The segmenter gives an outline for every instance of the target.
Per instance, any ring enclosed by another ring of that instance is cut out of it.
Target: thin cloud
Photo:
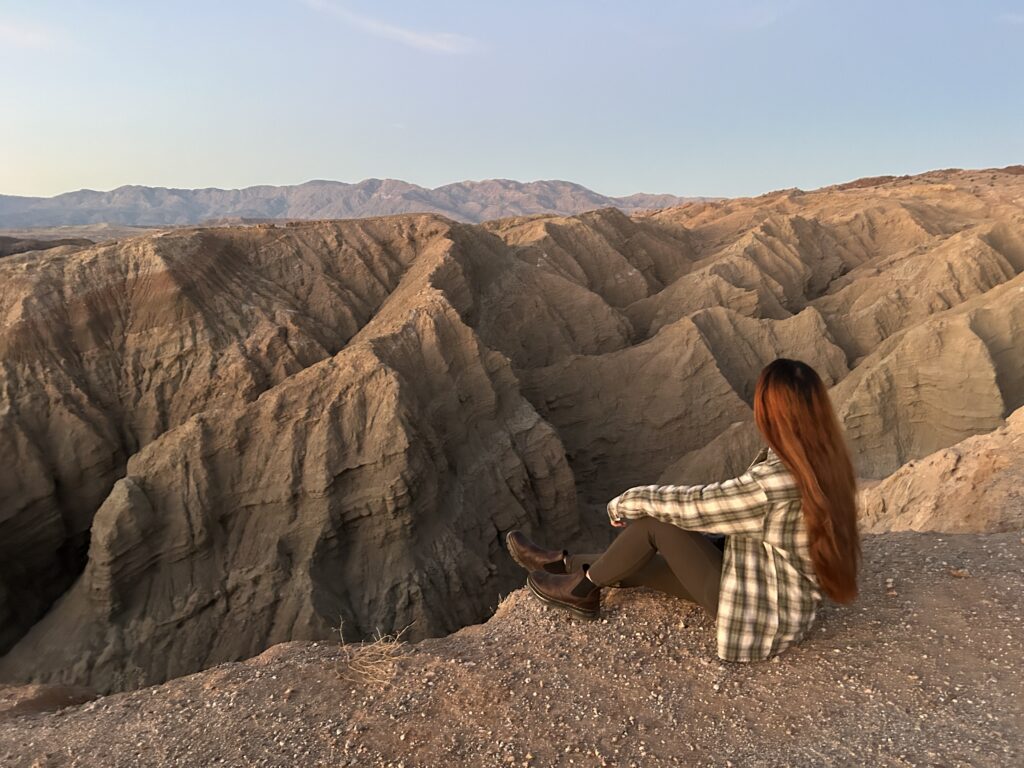
[[[478,42],[472,38],[452,33],[420,31],[388,23],[375,18],[354,12],[327,0],[298,0],[303,4],[310,8],[333,16],[353,27],[378,37],[391,40],[422,51],[446,54],[466,54],[478,49]]]
[[[4,20],[0,20],[0,46],[9,46],[21,49],[45,49],[55,47],[57,40],[57,36],[54,32],[43,27]]]
[[[800,3],[796,0],[791,0],[787,2],[766,2],[742,3],[726,10],[721,20],[727,25],[735,27],[757,29],[771,27],[797,10]]]
[[[1024,25],[1024,13],[1011,13],[1013,12],[1001,14],[998,18],[998,20],[1004,23],[1015,25]]]

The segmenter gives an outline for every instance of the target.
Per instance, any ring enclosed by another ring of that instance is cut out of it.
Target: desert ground
[[[1018,671],[1024,648],[1021,597],[1024,592],[1024,538],[1016,534],[889,534],[868,536],[861,599],[852,607],[828,607],[810,639],[767,663],[731,664],[716,660],[713,626],[700,609],[648,590],[609,590],[601,619],[590,623],[544,607],[522,588],[502,599],[492,619],[446,637],[412,643],[342,646],[332,641],[282,643],[250,660],[223,665],[158,686],[110,696],[47,713],[61,689],[39,688],[0,693],[0,759],[13,766],[401,766],[592,766],[759,765],[998,766],[1020,764],[1024,731],[1024,685]]]

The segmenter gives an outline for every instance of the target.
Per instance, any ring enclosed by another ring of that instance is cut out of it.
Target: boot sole
[[[600,614],[599,610],[589,611],[570,604],[559,601],[544,594],[536,588],[531,579],[528,578],[528,585],[532,593],[543,602],[552,606],[568,610],[580,617],[589,620],[598,619]]]
[[[528,572],[534,570],[534,567],[523,562],[518,556],[516,552],[516,549],[510,538],[512,531],[506,534],[506,550],[515,563]],[[561,573],[565,573],[564,569]],[[553,573],[560,573],[556,571]]]

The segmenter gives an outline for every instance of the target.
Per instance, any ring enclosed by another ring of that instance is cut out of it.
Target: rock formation
[[[865,489],[860,500],[861,528],[868,532],[903,530],[955,532],[998,532],[1024,530],[1024,408],[1020,408],[1007,419],[1006,425],[989,433],[972,437],[917,460],[910,461],[884,480]]]
[[[94,518],[88,565],[75,585],[0,664],[4,672],[27,668],[58,670],[57,679],[86,679],[103,688],[133,686],[174,677],[217,662],[246,657],[284,639],[328,637],[341,624],[352,638],[372,634],[377,627],[411,627],[410,637],[443,634],[480,618],[515,574],[513,565],[500,556],[501,531],[516,527],[540,527],[562,539],[575,533],[574,488],[558,436],[517,393],[508,363],[498,354],[481,349],[469,330],[441,297],[432,297],[388,333],[349,345],[346,350],[292,377],[251,403],[202,412],[137,452]]]
[[[632,218],[613,208],[574,216],[517,217],[473,226],[426,214],[344,221],[175,230],[93,246],[19,255],[0,261],[0,460],[16,470],[0,475],[0,659],[0,679],[83,684],[106,690],[162,680],[256,652],[279,640],[327,638],[341,622],[349,639],[410,626],[411,638],[440,634],[486,617],[498,593],[516,587],[521,576],[500,550],[502,533],[515,526],[541,532],[553,544],[607,539],[604,502],[631,484],[717,480],[742,470],[760,445],[749,407],[760,367],[780,355],[814,364],[829,384],[863,479],[886,479],[884,510],[866,500],[868,526],[956,526],[933,517],[919,483],[899,468],[991,432],[1000,441],[1005,418],[1024,405],[1024,218],[1020,211],[1024,175],[1006,170],[943,172],[737,200],[696,202]]]
[[[733,423],[702,447],[686,454],[663,471],[656,481],[660,484],[693,485],[727,480],[743,473],[763,446],[763,439],[752,418]]]
[[[128,457],[199,412],[254,400],[259,394],[345,346],[379,308],[421,249],[429,249],[445,228],[436,221],[416,218],[382,225],[371,221],[348,224],[344,238],[338,225],[312,225],[301,230],[237,229],[185,232],[106,245],[61,258],[7,261],[0,287],[0,314],[6,319],[0,334],[0,425],[13,439],[0,443],[0,460],[21,470],[0,477],[0,616],[0,648],[7,648],[81,572],[92,517],[125,469]]]

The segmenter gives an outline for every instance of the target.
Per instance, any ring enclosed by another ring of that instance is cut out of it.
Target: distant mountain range
[[[196,224],[221,219],[342,219],[414,212],[435,212],[459,221],[475,223],[498,218],[544,213],[571,215],[609,206],[627,211],[664,208],[697,198],[685,198],[664,194],[636,194],[625,197],[607,197],[574,183],[562,181],[537,181],[524,183],[505,179],[460,182],[430,189],[398,180],[371,179],[352,184],[332,181],[313,181],[291,186],[257,186],[240,189],[178,189],[126,185],[107,192],[82,190],[47,198],[0,195],[0,228],[75,226],[103,223],[136,226],[166,226]]]

